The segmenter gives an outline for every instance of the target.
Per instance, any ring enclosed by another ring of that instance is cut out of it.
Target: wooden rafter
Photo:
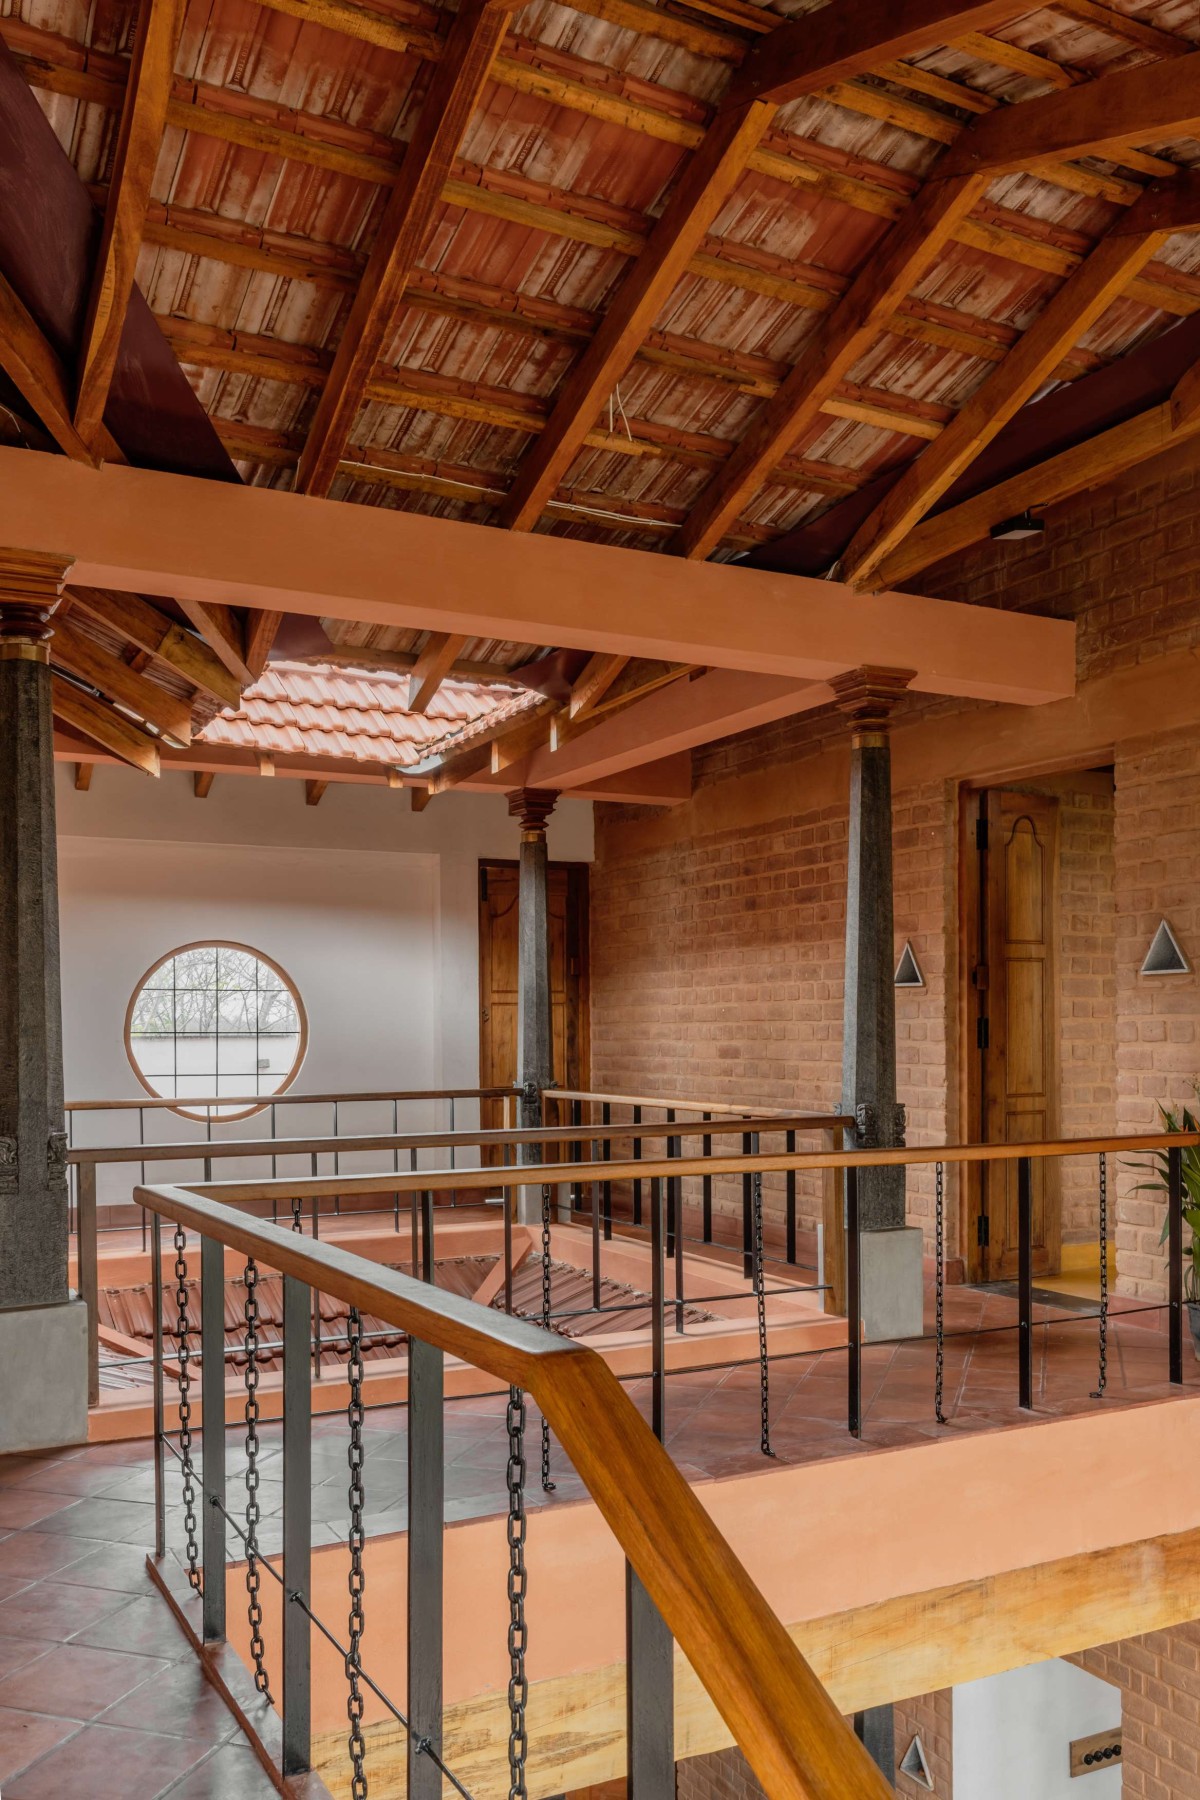
[[[215,771],[197,771],[193,772],[193,788],[194,796],[198,799],[206,799],[210,793],[215,777]]]
[[[262,674],[284,617],[283,613],[264,610],[250,613],[246,621],[245,640],[245,664],[256,681]]]
[[[1068,347],[1079,339],[1098,319],[1170,233],[1184,223],[1200,227],[1200,177],[1188,175],[1172,184],[1169,217],[1164,223],[1159,191],[1151,189],[1059,290],[1014,347],[930,447],[910,465],[856,533],[839,564],[840,577],[858,588],[874,585],[883,561],[1050,375]]]
[[[170,665],[191,684],[227,705],[236,706],[240,697],[241,686],[203,641],[136,594],[81,587],[68,589],[73,602],[100,621],[116,629],[138,648]]]
[[[335,642],[331,649],[304,660],[325,663],[342,667],[412,674],[418,661],[417,653],[373,646],[358,646]],[[505,666],[459,658],[452,663],[447,673],[457,678],[485,683],[506,684],[511,683],[511,673]]]
[[[586,717],[604,697],[629,661],[628,656],[598,654],[592,656],[573,685],[567,710],[571,719]]]
[[[55,675],[52,684],[53,714],[74,731],[88,738],[124,762],[154,776],[161,772],[158,747],[152,738],[106,704],[93,698],[59,675]]]
[[[74,425],[66,373],[37,325],[7,281],[0,274],[0,366],[62,451],[71,458],[95,466],[99,458]]]
[[[977,200],[984,183],[980,177],[928,182],[876,254],[870,257],[836,309],[823,318],[782,387],[752,420],[738,445],[696,504],[673,546],[681,555],[705,557],[723,538],[749,498],[819,414],[824,401],[878,335],[882,320],[889,317]]]
[[[51,646],[51,661],[68,669],[116,703],[129,709],[180,743],[191,742],[191,702],[169,692],[135,671],[125,662],[103,649],[74,627],[69,618],[57,620]]]
[[[500,722],[475,738],[460,751],[449,753],[435,773],[430,775],[427,782],[422,778],[431,798],[458,785],[463,781],[493,767],[493,747],[511,739],[527,744],[523,754],[528,754],[527,740],[535,726],[540,727],[540,733],[533,734],[541,741],[548,733],[547,717],[555,708],[555,702],[546,699],[514,720],[510,719]]]
[[[757,148],[773,116],[773,107],[755,103],[720,115],[685,168],[662,217],[607,310],[598,331],[563,384],[537,445],[526,457],[500,516],[513,529],[532,529],[594,425],[601,408],[628,367],[657,316],[746,167],[750,154]]]
[[[1059,159],[1118,154],[1124,147],[1196,135],[1200,128],[1200,51],[1174,60],[1148,63],[1107,74],[1096,80],[1019,104],[995,110],[964,133],[939,165],[939,174],[985,173],[991,176],[1022,170],[1040,171],[1040,165]]]
[[[332,369],[313,420],[297,474],[298,491],[326,495],[334,480],[364,396],[367,380],[379,359],[448,176],[463,133],[488,80],[492,63],[507,28],[512,0],[469,0],[458,12],[432,82],[341,337]]]
[[[306,779],[305,784],[305,801],[307,807],[315,807],[319,805],[329,785],[328,780],[316,779]]]
[[[81,761],[76,763],[73,785],[77,791],[86,792],[90,790],[95,766],[92,762]]]
[[[187,597],[179,597],[178,604],[217,658],[241,688],[252,683],[256,676],[247,662],[246,630],[240,617],[227,605],[215,603],[202,603]]]
[[[872,71],[881,62],[911,56],[946,45],[971,32],[991,30],[1030,9],[1019,0],[982,0],[973,6],[961,0],[860,0],[853,6],[834,4],[805,14],[773,30],[752,48],[730,90],[729,104],[734,107],[759,98],[780,104]]]
[[[453,668],[468,640],[464,636],[445,633],[430,633],[414,663],[409,688],[407,711],[424,715],[443,681]]]
[[[877,577],[880,586],[893,586],[985,539],[992,527],[1033,507],[1040,509],[1111,481],[1130,468],[1194,440],[1200,432],[1200,365],[1196,365],[1178,382],[1172,398],[1055,455],[919,524],[882,564]]]
[[[90,443],[101,425],[115,367],[141,245],[153,177],[165,129],[173,79],[175,53],[184,10],[184,0],[141,0],[103,227],[93,274],[80,363],[75,422],[83,438]]]

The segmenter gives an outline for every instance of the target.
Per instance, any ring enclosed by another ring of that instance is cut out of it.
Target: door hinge
[[[989,1019],[981,1016],[977,1021],[977,1049],[985,1051],[990,1048],[990,1038]]]
[[[977,849],[988,850],[989,843],[988,821],[986,817],[980,817],[976,823],[975,833]]]
[[[990,1248],[990,1228],[988,1214],[980,1213],[977,1217],[977,1247],[982,1248]]]

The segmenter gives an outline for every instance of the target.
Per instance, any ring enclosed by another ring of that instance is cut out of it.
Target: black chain
[[[255,1689],[273,1704],[265,1662],[265,1644],[262,1633],[263,1611],[260,1595],[261,1579],[258,1555],[258,1527],[262,1513],[258,1497],[260,1478],[258,1466],[259,1442],[258,1432],[259,1410],[258,1330],[259,1316],[257,1297],[258,1274],[255,1261],[248,1258],[245,1270],[245,1349],[247,1360],[245,1379],[246,1473],[246,1581],[251,1653],[254,1665]]]
[[[509,1752],[510,1787],[508,1800],[527,1800],[525,1768],[527,1752],[526,1707],[529,1693],[525,1667],[527,1640],[525,1613],[527,1578],[524,1555],[526,1528],[524,1493],[526,1470],[524,1444],[526,1409],[523,1389],[510,1387],[507,1412],[509,1451],[507,1470],[508,1504],[507,1534],[509,1549],[508,1593],[510,1612],[508,1639],[510,1670],[508,1697],[510,1719]]]
[[[293,1232],[303,1233],[302,1212],[302,1198],[294,1195],[291,1201],[292,1223]]]
[[[944,1392],[944,1296],[945,1274],[944,1233],[944,1166],[939,1161],[935,1166],[935,1309],[936,1331],[935,1392],[935,1416],[939,1424],[947,1423],[943,1408]]]
[[[1108,1333],[1108,1206],[1107,1155],[1102,1152],[1099,1156],[1099,1243],[1100,1265],[1099,1358],[1098,1387],[1092,1393],[1093,1398],[1104,1398],[1107,1382]]]
[[[544,1329],[551,1330],[551,1210],[552,1190],[550,1184],[542,1184],[541,1269],[542,1313],[541,1323]],[[555,1483],[550,1480],[550,1428],[547,1420],[543,1416],[541,1426],[541,1486],[545,1492],[555,1491]]]
[[[752,1193],[754,1239],[753,1284],[757,1305],[760,1374],[761,1450],[764,1456],[775,1457],[770,1441],[769,1386],[769,1371],[764,1269],[763,1208],[762,1174],[758,1170],[753,1176]],[[682,1230],[682,1215],[679,1223]]]
[[[181,1459],[188,1581],[199,1592],[201,1585],[197,1531],[195,1474],[191,1452],[192,1448],[188,1330],[188,1289],[185,1233],[178,1223],[174,1233],[176,1292],[178,1316],[175,1332],[179,1378],[179,1439]]]
[[[347,1713],[350,1727],[348,1745],[352,1767],[351,1800],[366,1800],[368,1788],[364,1767],[366,1746],[362,1726],[365,1705],[361,1684],[361,1642],[365,1628],[363,1551],[365,1540],[363,1513],[365,1498],[363,1479],[364,1450],[363,1437],[364,1406],[361,1393],[364,1375],[361,1320],[357,1309],[350,1308],[347,1325],[349,1352],[347,1368],[350,1391],[347,1413],[350,1430],[348,1450],[350,1523],[349,1530],[350,1567],[348,1581],[350,1607],[345,1671],[349,1686]]]

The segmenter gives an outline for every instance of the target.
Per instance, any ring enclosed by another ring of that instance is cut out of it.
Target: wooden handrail
[[[146,1095],[139,1099],[95,1100],[67,1101],[64,1108],[65,1112],[112,1111],[154,1109],[228,1108],[253,1105],[264,1109],[279,1105],[328,1104],[355,1104],[446,1099],[503,1098],[515,1092],[510,1085],[481,1088],[466,1088],[313,1094],[284,1090],[276,1094],[181,1097],[172,1098]]]
[[[692,1137],[826,1129],[831,1123],[825,1115],[800,1115],[723,1119],[700,1124],[654,1122],[647,1125],[582,1126],[558,1125],[508,1131],[501,1129],[305,1138],[203,1139],[166,1143],[113,1145],[72,1148],[67,1155],[68,1164],[141,1163],[262,1156],[307,1155],[337,1152],[347,1154],[410,1149],[463,1148],[566,1142],[589,1143],[602,1137],[605,1142],[675,1137]],[[572,1164],[577,1171],[588,1164]]]
[[[542,1089],[542,1101],[586,1101],[633,1106],[649,1106],[700,1113],[710,1113],[715,1116],[762,1117],[786,1116],[787,1109],[773,1109],[756,1106],[752,1108],[725,1103],[655,1096],[644,1096],[555,1088]],[[854,1126],[854,1116],[812,1113],[813,1118],[819,1117],[830,1125]]]
[[[190,1189],[139,1186],[134,1197],[149,1210],[254,1258],[532,1394],[587,1489],[771,1800],[890,1800],[890,1788],[697,1498],[596,1351],[320,1242],[253,1218]]]
[[[1156,1133],[1118,1137],[1049,1140],[1035,1143],[942,1146],[938,1147],[747,1154],[736,1157],[683,1158],[603,1163],[604,1179],[613,1181],[729,1174],[802,1172],[814,1170],[967,1163],[1143,1151],[1200,1144],[1200,1133]],[[194,1192],[240,1202],[290,1195],[308,1197],[338,1194],[400,1193],[486,1187],[515,1188],[541,1184],[566,1185],[580,1178],[580,1163],[559,1163],[465,1169],[274,1179],[255,1182],[206,1183],[195,1187]]]

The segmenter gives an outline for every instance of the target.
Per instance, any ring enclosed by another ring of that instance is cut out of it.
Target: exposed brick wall
[[[1092,1650],[1069,1660],[1121,1688],[1123,1743],[1123,1794],[1126,1800],[1193,1800],[1200,1791],[1200,1624],[1194,1623]]]
[[[1160,1121],[1159,1108],[1194,1104],[1200,1057],[1196,1023],[1200,1020],[1200,974],[1148,978],[1138,972],[1159,921],[1166,916],[1193,964],[1200,959],[1200,739],[1190,732],[1122,744],[1117,761],[1116,831],[1119,1103],[1119,1129],[1130,1132],[1156,1129]],[[1163,1255],[1159,1242],[1165,1202],[1156,1194],[1133,1191],[1141,1178],[1127,1169],[1121,1172],[1117,1242],[1120,1291],[1152,1299],[1165,1298]]]
[[[681,1092],[765,1103],[832,1105],[839,1092],[846,809],[828,803],[829,781],[816,781],[822,803],[804,807],[812,773],[845,756],[844,720],[828,709],[704,747],[693,756],[698,794],[769,769],[796,801],[739,829],[729,824],[735,804],[708,808],[722,828],[681,842],[665,814],[660,846],[627,809],[598,807],[593,923],[594,1076],[597,1087]],[[1151,983],[1136,974],[1154,927],[1165,914],[1200,963],[1200,739],[1181,731],[1145,736],[1114,733],[1115,798],[1060,783],[1062,928],[1059,949],[1063,1129],[1067,1134],[1152,1126],[1158,1101],[1185,1102],[1200,1068],[1198,976]],[[1076,618],[1081,680],[1104,680],[1120,669],[1200,645],[1200,447],[1133,472],[1122,485],[1051,509],[1046,541],[984,545],[913,584],[957,600]],[[894,797],[897,945],[910,936],[929,986],[896,998],[901,1092],[909,1106],[911,1143],[953,1138],[967,1128],[958,1107],[957,769],[947,765],[940,777]],[[1119,1170],[1118,1284],[1126,1292],[1161,1297],[1160,1204],[1129,1193],[1133,1178]],[[1064,1238],[1087,1241],[1097,1226],[1095,1168],[1064,1168]],[[948,718],[974,708],[967,702],[909,695],[895,721]],[[910,1213],[929,1227],[929,1182],[912,1186]],[[800,1200],[809,1220],[817,1214],[816,1188]],[[947,1243],[957,1247],[952,1187]]]

